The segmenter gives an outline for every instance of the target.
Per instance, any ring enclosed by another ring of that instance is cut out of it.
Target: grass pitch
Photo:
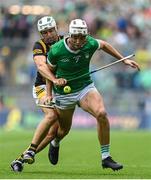
[[[114,159],[120,162],[124,165],[124,169],[115,172],[109,169],[103,170],[101,166],[100,153],[100,148],[98,143],[96,130],[76,130],[72,129],[69,135],[63,140],[61,144],[59,162],[56,166],[50,165],[47,156],[48,148],[37,154],[36,158],[36,162],[32,165],[26,164],[22,173],[14,173],[10,168],[10,162],[16,158],[20,153],[26,149],[30,142],[32,138],[33,132],[31,131],[3,132],[5,131],[0,130],[0,178],[3,179],[135,179],[140,179],[142,178],[151,179],[151,144],[150,142],[151,132],[143,131],[138,131],[134,132],[130,131],[111,131],[111,153]]]

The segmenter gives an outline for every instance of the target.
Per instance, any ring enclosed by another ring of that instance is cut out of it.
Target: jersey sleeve
[[[57,63],[56,58],[53,52],[53,48],[51,48],[48,53],[47,60],[47,62],[50,66],[55,67],[57,66]]]
[[[98,43],[98,47],[97,50],[100,50],[101,48],[101,40],[100,39],[96,39],[97,43]]]
[[[89,35],[88,37],[87,35],[87,40],[89,41],[89,45],[90,44],[92,49],[95,50],[95,51],[100,49],[100,43],[98,39],[96,39]]]
[[[33,57],[35,57],[37,55],[46,55],[42,46],[39,42],[35,42],[34,46],[33,47]]]

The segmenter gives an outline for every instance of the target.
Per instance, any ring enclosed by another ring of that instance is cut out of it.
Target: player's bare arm
[[[100,49],[101,49],[107,53],[118,59],[122,59],[123,57],[113,46],[106,42],[101,40],[100,43]],[[132,67],[133,68],[137,68],[135,69],[140,70],[140,68],[138,64],[134,61],[129,59],[123,61],[125,65],[128,65]]]
[[[56,78],[55,77],[51,72],[46,63],[46,57],[43,55],[37,55],[39,56],[35,56],[34,59],[36,65],[38,70],[44,78],[49,79],[51,81],[52,81]]]
[[[67,82],[67,80],[63,78],[56,78],[53,73],[54,73],[55,67],[50,65],[51,64],[48,64],[49,70],[50,68],[50,73],[51,73],[53,77],[54,75],[54,79],[52,81],[54,85],[60,86],[64,86]]]
[[[43,55],[37,55],[39,56],[35,56],[34,59],[36,65],[38,70],[41,74],[42,76],[50,81],[51,81],[56,85],[61,85],[59,86],[65,85],[66,82],[67,81],[62,78],[58,78],[58,80],[53,73],[54,69],[55,68],[52,68],[46,64],[46,57]]]

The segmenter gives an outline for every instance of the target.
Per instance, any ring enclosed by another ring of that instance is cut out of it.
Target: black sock
[[[29,150],[36,152],[36,148],[37,150],[38,145],[34,144],[31,143],[31,144],[28,149]]]

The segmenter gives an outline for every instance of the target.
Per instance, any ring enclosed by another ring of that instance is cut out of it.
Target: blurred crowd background
[[[36,25],[38,19],[43,16],[50,15],[54,17],[58,26],[59,34],[67,35],[68,31],[68,25],[70,21],[75,18],[81,18],[86,20],[91,35],[95,37],[106,41],[110,43],[121,52],[124,56],[135,53],[135,59],[139,64],[141,68],[140,72],[123,65],[122,63],[96,73],[92,77],[98,89],[103,95],[106,107],[110,118],[112,128],[125,128],[129,129],[146,128],[151,128],[151,0],[100,0],[46,0],[42,2],[39,0],[0,0],[0,125],[8,130],[19,128],[32,128],[36,126],[43,116],[41,112],[35,105],[32,96],[32,87],[35,79],[36,71],[35,65],[32,58],[32,48],[34,43],[39,37]],[[92,127],[95,123],[92,117],[88,116],[78,108],[74,120],[73,126],[78,127]],[[94,69],[116,60],[103,52],[99,52],[94,55],[90,68]]]

